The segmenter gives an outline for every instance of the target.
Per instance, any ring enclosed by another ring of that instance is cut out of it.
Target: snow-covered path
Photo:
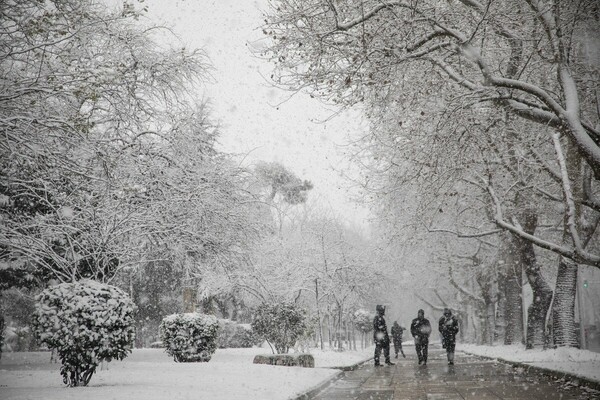
[[[369,363],[352,372],[347,372],[344,377],[334,383],[311,400],[354,399],[391,400],[395,399],[418,400],[432,399],[459,400],[478,400],[485,399],[508,400],[587,400],[600,398],[600,392],[551,378],[533,371],[520,368],[492,360],[457,352],[454,366],[448,365],[445,352],[438,346],[430,346],[429,359],[426,366],[418,365],[415,353],[407,345],[406,358],[395,359],[396,365],[377,368]]]

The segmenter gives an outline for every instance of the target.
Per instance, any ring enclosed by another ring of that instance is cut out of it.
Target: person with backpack
[[[411,333],[414,338],[415,346],[418,358],[418,363],[425,365],[427,364],[428,352],[429,335],[431,334],[431,326],[429,320],[424,317],[424,310],[418,310],[418,314],[417,318],[413,319],[411,326]]]
[[[446,349],[448,364],[450,365],[454,365],[454,356],[456,341],[456,336],[459,331],[459,324],[457,318],[452,314],[451,309],[445,308],[442,316],[439,320],[439,331],[442,337],[442,347]]]
[[[391,333],[394,346],[395,354],[395,358],[398,358],[398,353],[400,352],[405,359],[406,357],[402,348],[402,341],[403,331],[407,329],[399,325],[397,321],[394,321],[393,325],[391,329]]]
[[[376,309],[377,314],[373,321],[373,331],[375,346],[374,363],[375,367],[383,366],[380,363],[380,356],[383,349],[386,365],[396,365],[390,361],[390,341],[384,316],[385,312],[385,307],[377,304]]]

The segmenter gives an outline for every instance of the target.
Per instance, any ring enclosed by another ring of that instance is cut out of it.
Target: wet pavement
[[[600,399],[600,392],[574,386],[562,381],[556,381],[552,378],[491,360],[456,352],[455,366],[448,366],[444,350],[430,347],[429,358],[427,366],[418,366],[414,352],[406,348],[407,358],[392,359],[397,365],[374,368],[372,361],[363,365],[354,371],[346,372],[343,378],[336,381],[311,399],[315,400],[465,400],[494,399],[511,400]]]

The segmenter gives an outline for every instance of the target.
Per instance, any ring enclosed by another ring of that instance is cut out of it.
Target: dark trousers
[[[455,347],[456,343],[455,339],[446,339],[444,342],[444,348],[445,348],[447,353],[454,353],[455,351]]]
[[[402,348],[402,344],[401,340],[395,340],[393,341],[395,353],[396,357],[397,356],[399,352],[404,356],[404,353]]]
[[[377,365],[380,364],[380,359],[381,351],[383,350],[384,355],[386,363],[390,362],[390,342],[388,341],[377,341],[376,339],[375,344],[374,362],[376,366]]]
[[[428,337],[420,337],[419,339],[415,338],[415,347],[419,362],[427,362],[428,352]]]
[[[443,346],[445,349],[447,353],[447,358],[449,362],[453,363],[454,361],[454,357],[455,347],[456,343],[455,336],[451,336],[449,337],[443,338]]]

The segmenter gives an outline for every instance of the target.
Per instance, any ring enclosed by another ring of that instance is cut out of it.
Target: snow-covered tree
[[[84,277],[102,281],[110,281],[119,270],[156,260],[169,260],[181,268],[194,269],[211,260],[221,261],[235,256],[256,232],[248,203],[253,199],[243,188],[244,172],[213,149],[218,128],[210,119],[206,105],[195,100],[199,94],[191,89],[199,85],[209,68],[202,53],[175,46],[169,32],[154,26],[145,26],[139,20],[139,12],[127,1],[120,10],[109,10],[102,2],[88,1],[10,1],[3,6],[1,69],[0,123],[3,139],[0,143],[2,187],[1,217],[4,228],[0,234],[1,259],[4,265],[18,270],[31,267],[44,271],[47,280],[73,281]]]
[[[516,245],[525,241],[563,256],[557,279],[556,324],[571,332],[556,339],[558,344],[573,345],[573,311],[577,262],[598,266],[598,253],[588,246],[597,225],[597,185],[600,149],[597,127],[597,54],[592,51],[599,39],[595,25],[598,9],[594,2],[554,2],[553,8],[543,1],[504,3],[468,1],[439,2],[313,1],[306,2],[276,1],[264,28],[273,41],[267,55],[278,65],[273,78],[280,84],[347,106],[363,102],[373,126],[369,142],[356,153],[361,163],[376,166],[365,174],[370,187],[379,185],[376,196],[393,199],[401,188],[420,186],[421,210],[430,209],[426,224],[430,227],[432,213],[441,214],[457,207],[462,220],[456,225],[442,227],[462,237],[484,237],[498,232],[493,225],[510,232]],[[527,231],[515,212],[543,202],[547,219],[566,220],[563,238],[545,227]],[[548,288],[540,284],[541,275],[526,246],[519,245],[514,249],[522,252],[513,265],[525,264],[535,299],[548,298]],[[568,144],[588,166],[577,168],[577,156],[561,156],[561,147]],[[579,207],[586,207],[585,230],[579,224]],[[553,144],[557,131],[569,138]],[[589,168],[585,180],[579,172]],[[378,175],[386,177],[378,183]]]

